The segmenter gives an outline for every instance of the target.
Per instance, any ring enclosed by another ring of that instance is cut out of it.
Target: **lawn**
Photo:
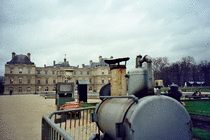
[[[193,102],[185,102],[185,107],[189,113],[190,114],[202,115],[206,116],[210,116],[210,101],[193,101],[195,102],[191,101]]]
[[[179,90],[182,91],[190,92],[194,92],[198,90],[201,92],[210,92],[210,87],[189,87],[183,88],[185,87],[179,87]],[[161,88],[161,92],[164,92],[169,90],[169,88]]]
[[[193,128],[193,134],[194,138],[196,138],[200,140],[208,140],[206,139],[210,140],[210,132],[208,132],[208,131],[196,128]]]
[[[86,108],[87,107],[93,107],[97,104],[95,103],[83,103],[82,107]]]
[[[189,113],[190,114],[202,115],[206,116],[210,116],[210,101],[193,101],[195,102],[191,101],[193,102],[185,102],[185,107]],[[203,140],[210,139],[210,132],[208,131],[196,128],[193,128],[193,132],[194,138],[198,138],[199,140]]]

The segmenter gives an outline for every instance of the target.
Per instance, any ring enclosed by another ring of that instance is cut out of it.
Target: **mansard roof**
[[[34,65],[34,62],[31,62],[29,58],[28,57],[28,56],[20,54],[21,55],[17,55],[13,57],[11,61],[7,62],[7,64],[23,64],[30,65]]]
[[[67,62],[64,62],[60,63],[54,65],[57,67],[70,67],[69,63]]]
[[[64,58],[64,62],[60,62],[57,64],[52,65],[54,66],[46,66],[49,68],[58,68],[63,67],[74,68],[78,68],[75,66],[70,66],[69,62],[65,60],[67,59],[65,58]],[[55,62],[54,61],[54,63],[55,63]]]
[[[101,58],[103,59],[99,62],[92,62],[92,65],[88,67],[92,68],[100,66],[109,66],[106,62],[105,64],[105,60],[107,60],[107,58]]]

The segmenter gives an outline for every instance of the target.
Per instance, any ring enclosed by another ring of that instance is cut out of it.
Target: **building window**
[[[31,72],[29,68],[28,70],[28,74],[32,73]]]
[[[32,83],[31,82],[30,78],[29,80],[28,78],[28,84]]]
[[[19,92],[22,92],[22,87],[19,87]]]
[[[87,75],[89,75],[89,72],[87,72]]]
[[[89,87],[89,91],[92,91],[92,87]]]
[[[19,84],[22,84],[22,78],[19,78]]]
[[[74,72],[74,75],[76,75],[76,72]]]
[[[13,84],[13,80],[14,82],[13,78],[10,78],[10,84]]]
[[[13,73],[13,69],[10,69],[10,73]]]
[[[45,71],[45,74],[47,74],[47,71]]]
[[[82,75],[83,74],[81,70],[80,74]]]
[[[40,91],[40,87],[37,87],[37,91]]]
[[[89,80],[90,84],[91,82],[91,77]]]
[[[22,68],[19,69],[19,74],[22,74]]]
[[[48,79],[46,79],[46,84],[48,84]]]
[[[31,91],[30,87],[27,87],[27,92],[30,92]]]
[[[104,78],[102,78],[102,83],[104,83]]]
[[[68,81],[68,79],[65,79],[65,83],[69,82]]]
[[[48,91],[48,87],[47,88],[46,86],[45,91]]]
[[[55,78],[53,81],[54,85],[56,82]]]
[[[53,76],[55,73],[55,71],[52,71]]]
[[[56,91],[56,86],[54,86],[53,91]]]
[[[13,87],[11,87],[9,88],[10,92],[10,95],[12,95],[13,91]]]
[[[102,70],[102,74],[104,74],[104,70]]]
[[[38,80],[38,84],[40,84],[40,80]]]
[[[38,69],[37,74],[40,74],[40,70],[39,71]]]

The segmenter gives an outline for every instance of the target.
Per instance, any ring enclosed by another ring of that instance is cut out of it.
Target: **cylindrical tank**
[[[154,93],[154,75],[152,69],[152,62],[150,57],[146,55],[143,59],[141,55],[138,55],[136,59],[136,68],[128,72],[129,73],[125,76],[128,78],[128,95],[134,95],[139,98],[141,98],[147,95],[153,95]],[[143,67],[142,66],[143,62],[147,62],[147,65]]]
[[[98,106],[96,110],[97,118],[97,123],[100,130],[106,134],[109,138],[114,139],[140,140],[146,140],[157,139],[161,140],[165,139],[184,140],[193,138],[191,118],[186,110],[179,102],[172,98],[166,96],[160,95],[155,95],[153,96],[147,96],[140,99],[136,103],[133,99],[125,98],[111,98],[101,102]]]
[[[146,95],[148,89],[147,78],[148,80],[147,74],[147,70],[143,68],[136,68],[134,69],[130,71],[129,70],[128,77],[128,95],[132,95],[132,94],[138,97],[144,93]]]

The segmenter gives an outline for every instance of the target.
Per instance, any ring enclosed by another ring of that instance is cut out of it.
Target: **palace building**
[[[82,79],[91,81],[87,87],[89,93],[94,92],[99,92],[102,86],[110,82],[110,69],[108,64],[103,61],[108,58],[102,58],[102,56],[99,56],[99,61],[97,62],[89,61],[89,65],[82,64],[82,68],[79,68],[79,66],[71,66],[68,61],[64,57],[64,61],[57,64],[54,59],[52,66],[37,67],[30,59],[31,55],[29,52],[27,55],[16,55],[13,51],[11,60],[5,64],[5,71],[4,90],[4,94],[34,94],[50,92],[55,92],[56,88],[56,83],[61,82],[70,82],[74,83],[74,89],[77,93],[77,88],[76,81]],[[110,57],[111,60],[114,57]]]

